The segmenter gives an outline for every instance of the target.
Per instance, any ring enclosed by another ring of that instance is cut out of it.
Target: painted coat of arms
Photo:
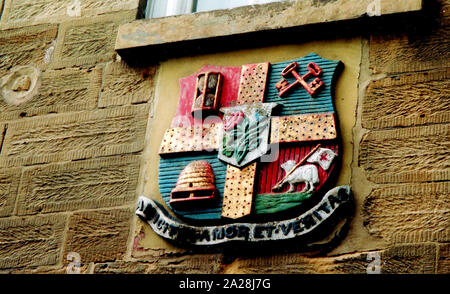
[[[211,246],[235,242],[259,244],[285,240],[301,242],[322,231],[331,228],[341,219],[346,218],[352,202],[350,186],[333,187],[331,178],[337,173],[341,154],[337,116],[333,101],[333,88],[342,62],[324,59],[314,53],[302,58],[279,63],[267,63],[244,65],[240,67],[226,67],[204,66],[197,74],[180,79],[180,97],[177,113],[172,122],[171,128],[167,129],[160,146],[159,187],[163,200],[172,213],[168,213],[164,205],[141,195],[136,213],[160,236],[181,246]]]

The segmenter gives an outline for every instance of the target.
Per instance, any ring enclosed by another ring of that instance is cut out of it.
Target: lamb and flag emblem
[[[161,237],[184,247],[213,246],[232,244],[291,242],[295,244],[310,244],[321,241],[327,233],[336,235],[336,227],[351,217],[352,196],[349,186],[332,187],[332,183],[342,152],[336,113],[332,95],[335,81],[343,65],[340,61],[328,60],[314,54],[286,62],[250,64],[236,67],[203,66],[196,74],[180,79],[180,95],[178,109],[170,127],[165,132],[160,145],[159,190],[165,206],[155,200],[159,196],[150,197],[140,196],[136,213]]]
[[[337,156],[332,150],[325,148],[321,148],[315,152],[310,158],[308,158],[307,162],[312,163],[317,163],[323,168],[321,169],[327,170],[330,168],[331,164],[336,156]]]

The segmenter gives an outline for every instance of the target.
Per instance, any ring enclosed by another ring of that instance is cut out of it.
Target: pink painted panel
[[[171,128],[180,127],[188,127],[194,125],[194,119],[191,112],[192,110],[192,105],[194,98],[196,83],[196,77],[198,73],[210,71],[220,72],[224,77],[221,94],[219,102],[219,109],[222,107],[229,107],[236,104],[239,87],[241,72],[241,67],[220,67],[209,65],[204,65],[197,73],[187,77],[182,78],[179,80],[180,88],[180,96],[177,111],[175,117],[172,121]],[[195,118],[195,124],[199,124],[202,122]],[[216,121],[212,120],[207,123],[213,123]],[[221,113],[218,117],[222,117]]]

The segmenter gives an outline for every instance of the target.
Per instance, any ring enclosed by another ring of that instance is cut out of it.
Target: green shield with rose
[[[270,124],[270,117],[273,109],[278,104],[274,103],[258,103],[249,103],[220,109],[223,114],[223,130],[221,144],[219,144],[219,159],[229,164],[240,168],[254,161],[267,153],[268,147]]]

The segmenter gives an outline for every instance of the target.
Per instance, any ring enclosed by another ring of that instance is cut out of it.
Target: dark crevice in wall
[[[3,13],[5,4],[4,1],[0,0],[0,20],[1,20]]]
[[[139,0],[138,11],[137,15],[137,19],[144,19],[145,17],[145,11],[147,6],[148,0]]]
[[[0,137],[0,154],[1,154],[3,147],[3,146],[5,139],[8,126],[7,123],[4,127],[4,129]]]

